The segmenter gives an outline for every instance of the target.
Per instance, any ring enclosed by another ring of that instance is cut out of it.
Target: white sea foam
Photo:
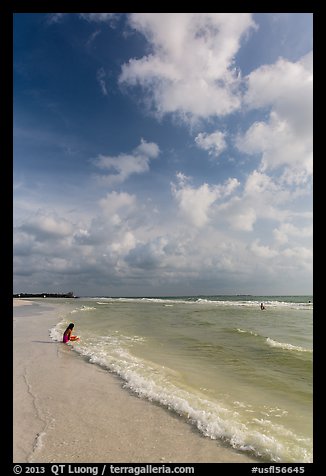
[[[294,351],[301,352],[306,352],[310,353],[314,352],[310,349],[307,349],[300,346],[296,346],[288,343],[284,343],[276,341],[270,338],[267,338],[266,341],[269,346],[276,348],[280,348],[284,350]]]
[[[125,382],[124,386],[134,392],[140,397],[157,402],[178,414],[194,425],[206,436],[212,439],[222,439],[238,450],[253,452],[273,461],[291,461],[312,462],[312,455],[305,448],[296,443],[300,439],[300,435],[291,434],[287,432],[286,437],[291,439],[290,449],[287,443],[277,439],[278,432],[282,427],[273,430],[273,423],[267,418],[252,418],[254,426],[250,428],[239,412],[244,407],[243,414],[247,414],[245,410],[246,405],[238,400],[235,405],[210,400],[198,394],[189,392],[173,384],[169,378],[169,370],[134,356],[128,351],[127,343],[140,337],[137,336],[128,339],[127,336],[115,335],[83,338],[80,345],[74,347],[74,350],[88,358],[90,362],[101,366],[119,375]],[[61,340],[63,325],[62,322],[50,331],[51,337],[55,340]],[[281,434],[285,433],[284,427]]]
[[[260,335],[252,331],[239,328],[235,329],[240,333],[243,333],[251,335],[257,337]]]
[[[303,347],[294,345],[289,343],[279,342],[269,337],[268,337],[266,338],[265,339],[267,344],[271,347],[275,348],[279,348],[283,350],[302,352],[312,353],[313,351],[312,349],[308,349]],[[250,335],[257,337],[263,337],[253,331],[239,328],[236,328],[237,332]]]
[[[312,354],[296,354],[295,352],[309,352],[309,333],[311,328],[308,316],[289,309],[293,303],[288,305],[276,301],[277,312],[261,313],[258,301],[226,301],[221,301],[199,298],[180,299],[140,298],[97,298],[81,301],[75,310],[76,324],[81,341],[71,347],[89,361],[119,375],[123,380],[125,386],[141,397],[158,403],[175,412],[197,427],[206,436],[213,439],[221,439],[240,450],[253,452],[266,460],[284,462],[312,462],[312,443],[304,437],[310,436],[309,423],[309,407],[310,389],[303,386],[303,398],[307,398],[302,424],[293,420],[296,409],[291,406],[291,395],[287,396],[288,381],[283,389],[283,385],[287,375],[287,359],[270,359],[270,354],[276,355],[278,349],[293,352],[288,354],[304,364],[303,369],[309,381],[309,374],[305,364]],[[51,337],[59,343],[70,318],[67,314],[56,327],[50,330]],[[246,311],[237,311],[236,306],[248,306]],[[173,312],[164,311],[165,306],[173,306]],[[300,388],[303,375],[299,372]],[[295,393],[296,378],[293,385]],[[273,371],[282,367],[280,372]]]
[[[81,312],[96,310],[96,307],[86,306],[84,305],[80,307],[71,311],[70,313],[73,314]]]
[[[62,337],[63,335],[64,329],[62,329],[62,325],[60,322],[57,326],[50,329],[49,330],[49,335],[53,340],[58,342],[62,341]]]
[[[226,299],[205,297],[177,298],[171,298],[147,297],[125,298],[121,297],[113,298],[92,298],[89,300],[96,300],[97,304],[107,304],[116,302],[118,303],[139,302],[146,303],[181,304],[194,305],[199,304],[204,305],[225,306],[244,307],[260,309],[261,299],[257,300],[253,299],[228,299],[226,295]],[[313,302],[300,302],[286,301],[271,299],[264,299],[264,304],[266,308],[289,308],[299,310],[313,310]]]

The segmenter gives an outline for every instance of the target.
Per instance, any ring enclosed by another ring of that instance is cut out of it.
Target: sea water
[[[54,340],[62,341],[62,333],[71,321],[75,324],[74,332],[80,336],[80,342],[71,344],[88,362],[99,365],[122,378],[125,386],[140,397],[160,404],[195,426],[206,437],[219,440],[232,447],[260,457],[264,461],[287,462],[312,462],[312,361],[313,357],[312,324],[313,305],[311,296],[204,296],[200,297],[120,298],[97,297],[66,300],[70,310],[50,333]],[[265,310],[260,309],[260,302],[264,302]]]

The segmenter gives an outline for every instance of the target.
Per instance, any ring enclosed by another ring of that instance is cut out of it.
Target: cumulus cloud
[[[66,219],[57,217],[48,213],[40,212],[36,216],[25,223],[20,227],[20,229],[35,237],[36,240],[41,241],[62,238],[70,236],[73,230],[73,226]]]
[[[180,212],[196,227],[202,227],[208,223],[211,209],[217,199],[230,195],[238,187],[239,183],[237,179],[228,179],[224,185],[209,185],[205,183],[198,187],[192,187],[190,184],[190,178],[178,172],[177,177],[178,184],[172,183],[171,186],[172,193],[177,202]]]
[[[34,238],[30,233],[26,231],[25,233],[21,227],[20,229],[16,229],[13,237],[13,241],[15,252],[15,256],[22,256],[24,257],[29,256],[30,253],[33,252]]]
[[[52,288],[57,283],[63,291],[66,283],[80,292],[106,294],[114,290],[124,293],[142,286],[140,293],[147,294],[156,286],[154,294],[180,291],[180,282],[193,282],[193,292],[213,286],[212,292],[238,292],[241,283],[250,286],[256,283],[266,292],[269,282],[280,288],[292,281],[306,283],[312,266],[312,239],[311,214],[297,198],[311,190],[308,186],[312,171],[312,53],[295,62],[280,57],[275,63],[261,66],[243,78],[234,63],[243,39],[255,26],[251,14],[132,13],[126,17],[130,27],[145,37],[148,43],[147,55],[132,59],[122,66],[119,82],[125,88],[138,87],[144,94],[144,100],[156,117],[172,115],[188,123],[204,119],[210,120],[211,132],[205,132],[202,126],[195,138],[196,145],[212,157],[219,157],[231,142],[235,128],[235,114],[223,125],[232,123],[234,129],[220,130],[221,122],[214,124],[214,118],[240,111],[244,131],[236,136],[235,143],[238,151],[258,157],[253,166],[239,169],[239,179],[233,177],[219,182],[216,175],[209,183],[194,183],[190,177],[179,172],[168,190],[160,191],[160,197],[153,196],[150,204],[134,194],[113,190],[91,200],[87,212],[77,202],[72,215],[70,203],[55,213],[45,210],[32,215],[37,206],[27,200],[19,204],[23,224],[14,229],[14,274],[23,278],[19,283],[34,291],[40,282]],[[123,185],[127,191],[129,177],[150,172],[151,161],[158,158],[160,151],[158,144],[142,140],[133,151],[114,155],[100,155],[92,162],[100,172],[99,180],[111,187]],[[89,48],[106,23],[112,27],[119,16],[113,13],[81,13],[78,17],[90,23],[101,23],[86,44]],[[104,96],[108,94],[105,68],[98,68],[96,78]],[[251,110],[259,110],[258,120],[250,124],[245,113]],[[52,14],[48,22],[59,23],[66,14]]]
[[[270,108],[268,120],[264,121],[258,121],[251,125],[245,133],[238,136],[236,142],[238,149],[247,153],[261,155],[261,171],[278,169],[282,167],[290,168],[293,173],[293,180],[288,172],[286,178],[288,184],[306,183],[307,176],[312,175],[312,163],[313,143],[312,130],[313,124],[312,97],[313,89],[312,52],[297,62],[293,62],[280,58],[275,64],[262,66],[249,74],[246,79],[248,88],[244,97],[244,101],[247,107],[254,109],[261,108]]]
[[[215,202],[218,197],[218,191],[206,183],[196,189],[189,187],[184,187],[177,189],[173,187],[173,192],[180,209],[183,213],[195,226],[202,227],[207,223],[209,218],[208,216],[211,205]]]
[[[136,244],[136,240],[134,235],[131,231],[127,231],[121,238],[119,241],[116,241],[112,243],[111,248],[113,252],[124,255],[128,253],[131,250],[135,248]]]
[[[233,189],[237,192],[229,195],[229,199],[222,202],[217,203],[214,210],[214,218],[217,222],[230,229],[248,232],[254,231],[256,224],[259,228],[264,221],[266,229],[274,228],[281,228],[283,223],[295,220],[311,220],[310,214],[300,209],[300,204],[297,209],[295,199],[300,196],[295,188],[291,189],[284,181],[282,176],[270,176],[258,170],[253,170],[242,184],[238,183],[238,187]],[[276,232],[274,235],[276,240]]]
[[[313,72],[312,51],[295,63],[281,57],[275,64],[264,65],[251,72],[246,78],[247,84],[247,90],[244,97],[244,101],[250,108],[259,108],[271,105],[275,107],[279,114],[287,118],[296,130],[306,131],[311,132],[312,123],[311,108],[313,77]]]
[[[135,148],[131,154],[120,154],[117,156],[108,156],[100,155],[93,162],[95,166],[103,170],[113,170],[113,173],[101,177],[102,181],[109,185],[114,185],[119,184],[128,179],[128,177],[134,174],[141,174],[149,171],[149,167],[150,161],[158,157],[160,150],[157,144],[151,142],[147,142],[142,139],[140,144]]]
[[[305,219],[305,211],[295,211],[294,203],[298,195],[296,189],[290,189],[284,181],[282,176],[270,176],[258,170],[253,170],[247,177],[241,188],[240,193],[230,197],[230,200],[219,205],[218,210],[221,221],[222,217],[230,227],[236,230],[240,230],[249,232],[253,230],[256,223],[261,220],[268,221],[272,223],[282,223],[290,219],[294,219],[298,217]],[[306,218],[311,219],[308,215]]]
[[[132,59],[123,65],[119,81],[129,86],[140,85],[148,95],[152,110],[159,116],[171,113],[177,115],[187,122],[202,118],[227,114],[239,108],[241,101],[238,89],[239,75],[233,64],[234,58],[240,47],[240,40],[255,24],[250,14],[246,13],[235,14],[225,13],[134,13],[129,16],[129,25],[145,36],[151,47],[151,53],[139,59]]]
[[[111,224],[115,227],[119,227],[123,221],[127,219],[135,210],[136,206],[136,196],[123,192],[119,193],[115,191],[111,192],[113,193],[108,193],[105,197],[99,200],[99,205],[101,209],[102,213],[105,218],[107,224]]]
[[[254,170],[247,176],[244,186],[244,197],[250,199],[253,203],[257,203],[257,208],[263,208],[265,211],[269,209],[268,205],[273,206],[282,205],[283,208],[286,202],[292,199],[293,195],[289,189],[284,185],[282,180],[268,175],[260,171]]]
[[[224,205],[220,206],[220,211],[222,215],[225,219],[231,229],[244,231],[248,232],[253,230],[253,227],[257,219],[257,210],[255,205],[246,199],[238,197],[234,197],[231,201]]]
[[[213,187],[205,184],[194,187],[189,178],[180,173],[172,187],[172,194],[178,206],[167,215],[160,214],[160,227],[155,224],[156,219],[135,195],[114,191],[103,196],[94,206],[88,222],[85,217],[82,223],[59,219],[55,213],[40,213],[38,218],[15,229],[15,255],[14,268],[15,276],[21,276],[21,285],[32,286],[31,277],[54,290],[56,281],[64,291],[65,283],[69,283],[69,289],[86,289],[90,292],[108,294],[114,289],[135,289],[135,280],[141,284],[143,293],[150,293],[152,288],[164,292],[186,279],[187,284],[194,283],[194,290],[198,290],[199,283],[207,281],[218,285],[219,277],[223,272],[222,285],[240,286],[242,275],[250,282],[261,279],[265,286],[269,279],[280,281],[282,277],[311,272],[311,256],[310,250],[311,227],[300,227],[300,215],[292,216],[292,222],[284,220],[274,205],[275,220],[279,219],[278,226],[274,226],[274,232],[268,227],[258,235],[249,233],[256,220],[264,216],[268,194],[273,188],[264,177],[249,180],[250,184],[240,192],[240,185],[235,178]],[[247,232],[246,236],[233,234],[231,228]]]
[[[217,157],[226,149],[227,145],[225,139],[226,134],[218,130],[210,134],[206,133],[200,133],[196,136],[195,141],[198,147],[208,151],[208,154]]]
[[[166,241],[162,236],[157,238],[146,243],[141,243],[139,244],[129,252],[125,259],[127,264],[134,268],[139,268],[147,270],[153,269],[157,269],[161,267],[165,257],[165,252],[164,248],[166,245]]]
[[[251,250],[254,254],[260,258],[265,258],[269,259],[273,258],[278,255],[278,254],[277,250],[273,249],[270,247],[259,243],[259,240],[254,240],[254,241],[251,245]]]
[[[262,154],[261,167],[262,171],[275,169],[287,165],[294,169],[298,168],[300,169],[304,168],[307,174],[312,174],[312,137],[305,139],[293,129],[289,121],[281,118],[276,112],[271,112],[269,122],[255,122],[238,141],[238,146],[240,150],[250,154]]]
[[[312,264],[311,266],[313,255],[311,247],[295,246],[293,247],[289,247],[282,251],[282,256],[286,258],[290,258],[289,262],[296,263],[296,262],[302,264],[307,270],[307,271],[311,272]],[[297,264],[297,266],[293,265],[295,267],[299,267]]]
[[[296,240],[304,238],[312,239],[313,234],[313,230],[312,226],[307,226],[297,227],[291,223],[283,222],[279,227],[274,229],[273,232],[275,239],[278,243],[283,244],[287,243],[291,240]]]

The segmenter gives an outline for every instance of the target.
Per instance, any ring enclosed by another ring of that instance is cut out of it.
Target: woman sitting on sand
[[[74,328],[74,324],[72,323],[70,323],[64,332],[63,337],[63,343],[67,343],[69,341],[78,340],[80,339],[76,336],[73,336],[72,333],[72,329]]]

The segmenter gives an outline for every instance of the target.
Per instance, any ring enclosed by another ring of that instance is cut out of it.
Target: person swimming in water
[[[261,303],[260,306],[261,310],[265,310],[265,307],[263,303]]]
[[[68,343],[66,342],[74,340],[78,340],[80,339],[76,336],[72,335],[72,331],[74,327],[74,324],[72,323],[70,323],[64,332],[63,337],[63,343]]]

